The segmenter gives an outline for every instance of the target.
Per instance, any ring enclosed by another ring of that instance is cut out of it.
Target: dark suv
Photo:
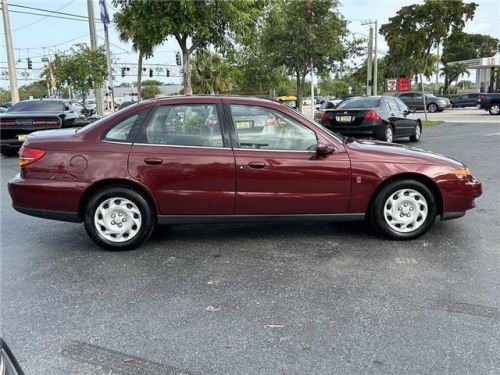
[[[436,112],[440,112],[447,108],[451,106],[450,101],[446,98],[437,97],[429,93],[425,93],[425,102],[427,107],[427,111],[432,113]],[[405,93],[400,93],[396,96],[403,101],[409,108],[419,110],[424,110],[424,105],[422,92],[403,92]]]

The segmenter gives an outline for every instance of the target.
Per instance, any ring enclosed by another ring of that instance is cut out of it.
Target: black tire
[[[86,230],[90,238],[98,245],[106,250],[119,251],[134,249],[147,240],[150,236],[155,226],[155,213],[148,201],[142,194],[130,188],[123,186],[111,186],[97,192],[90,198],[86,206],[84,221]],[[111,198],[116,198],[117,202],[121,199],[132,202],[140,212],[141,225],[133,229],[138,231],[131,239],[120,242],[111,241],[100,234],[96,226],[94,219],[97,209],[102,203]]]
[[[386,129],[385,127],[383,134],[382,134],[379,139],[386,142],[393,142],[394,137],[394,133],[393,129],[391,125],[386,125]]]
[[[378,232],[389,239],[398,240],[408,240],[416,238],[425,233],[433,223],[438,213],[436,199],[430,189],[422,183],[411,179],[405,179],[403,180],[397,180],[390,183],[383,187],[377,194],[371,205],[369,213],[369,218],[372,224]],[[416,191],[424,197],[428,206],[427,215],[423,222],[419,227],[412,231],[406,232],[400,232],[393,229],[387,222],[384,216],[384,209],[390,197],[401,189],[411,189]]]
[[[410,141],[415,142],[419,142],[420,138],[421,138],[422,130],[421,124],[418,124],[415,128],[414,134],[411,136],[410,137]],[[418,132],[417,130],[418,128]]]
[[[500,115],[500,103],[494,103],[490,105],[489,109],[489,113],[492,115]]]
[[[1,148],[0,151],[1,154],[6,157],[18,156],[18,154],[19,150],[15,148]]]
[[[427,106],[427,108],[428,112],[433,113],[437,112],[439,108],[438,107],[435,103],[429,103]]]

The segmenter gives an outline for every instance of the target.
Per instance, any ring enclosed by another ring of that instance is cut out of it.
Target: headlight
[[[461,168],[453,170],[449,173],[453,174],[458,177],[461,178],[472,176],[471,171],[466,167],[462,168]]]

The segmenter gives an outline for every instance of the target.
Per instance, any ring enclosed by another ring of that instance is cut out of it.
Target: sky
[[[41,68],[44,64],[40,61],[43,55],[49,56],[54,54],[56,50],[63,51],[68,49],[75,43],[90,43],[88,22],[52,18],[12,12],[17,11],[36,12],[36,11],[10,6],[10,17],[15,59],[20,60],[16,65],[21,72],[26,70],[27,65],[26,58],[31,56],[34,68]],[[340,11],[349,22],[349,30],[359,36],[368,34],[368,26],[361,25],[364,20],[377,20],[379,25],[385,23],[403,6],[423,2],[418,0],[341,0]],[[474,19],[466,25],[465,31],[471,33],[484,33],[500,39],[500,0],[475,0],[479,5]],[[21,5],[87,16],[87,0],[8,0],[9,5]],[[114,58],[118,64],[125,66],[129,63],[137,63],[137,54],[132,51],[130,43],[121,42],[112,23],[109,30],[111,49]],[[175,53],[180,50],[175,40],[171,37],[163,45],[156,48],[153,58],[145,62],[155,64],[175,64]],[[94,0],[94,13],[97,21],[96,26],[99,44],[103,44],[104,33],[102,24],[99,19],[100,15],[98,0]],[[0,70],[7,66],[7,60],[3,30],[3,20],[0,30]],[[165,83],[181,83],[179,69],[175,67],[171,69],[171,77],[153,77]],[[135,81],[135,77],[121,77],[119,72],[115,72],[115,83]],[[382,53],[389,50],[383,38],[379,35],[379,49]],[[0,74],[0,87],[7,88],[9,83]],[[109,13],[112,15],[115,11],[110,0],[107,0]],[[18,80],[18,86],[29,83],[23,80]]]

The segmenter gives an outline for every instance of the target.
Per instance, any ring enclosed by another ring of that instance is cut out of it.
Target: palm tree
[[[462,75],[470,76],[467,64],[459,63],[451,65],[446,63],[443,67],[442,66],[440,75],[445,77],[444,92],[448,92],[449,87],[453,82],[458,80]]]
[[[155,47],[163,42],[163,35],[161,32],[161,27],[158,23],[154,22],[154,17],[150,16],[154,13],[154,2],[146,2],[142,3],[131,3],[128,7],[124,6],[114,14],[114,21],[118,30],[120,40],[125,42],[132,41],[132,51],[139,53],[138,61],[137,76],[137,99],[141,100],[141,88],[143,59],[151,57]],[[148,13],[148,9],[138,7],[152,7]]]
[[[229,80],[230,71],[229,73],[230,67],[223,59],[221,55],[205,50],[203,50],[196,53],[192,60],[192,79],[193,91],[197,93],[209,94],[213,94],[227,91],[231,89],[230,78]]]

